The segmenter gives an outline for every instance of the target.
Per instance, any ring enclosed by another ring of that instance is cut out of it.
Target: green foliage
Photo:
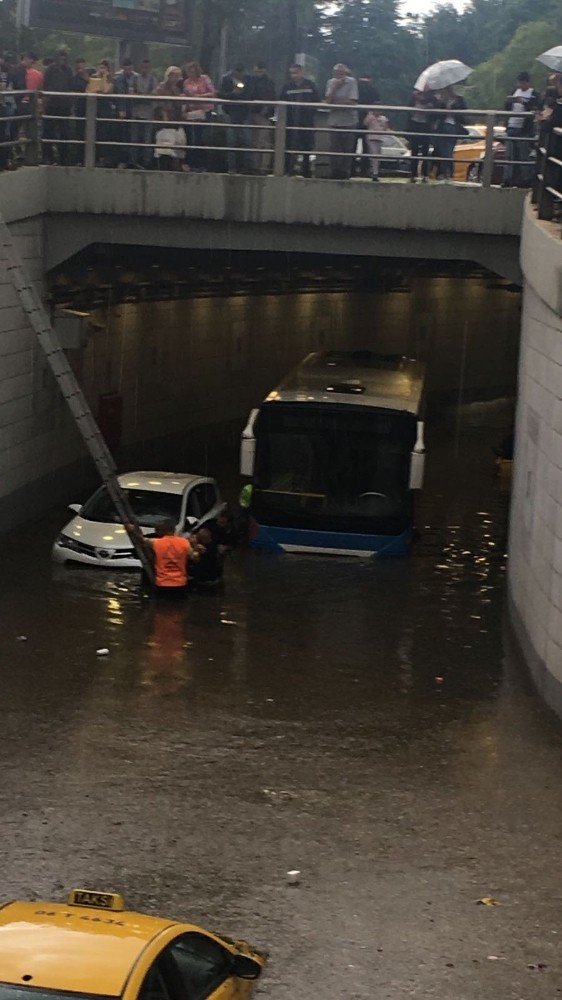
[[[545,67],[536,61],[536,56],[553,45],[553,26],[546,21],[525,23],[519,27],[507,46],[477,68],[471,77],[467,89],[467,98],[473,107],[502,108],[508,94],[512,93],[516,84],[517,73],[527,70],[531,75],[533,85],[540,91],[544,89],[548,72]]]
[[[264,60],[279,84],[285,77],[288,65],[299,50],[315,58],[319,63],[318,82],[322,88],[335,62],[346,62],[354,73],[373,72],[384,102],[407,103],[416,76],[429,63],[446,58],[459,58],[476,69],[465,92],[471,106],[502,107],[520,69],[528,69],[538,90],[544,86],[546,74],[535,60],[538,53],[562,40],[562,0],[472,0],[463,14],[449,1],[425,17],[407,13],[407,5],[396,0],[208,0],[189,0],[191,29],[183,47],[151,45],[151,57],[155,70],[161,74],[169,64],[197,58],[205,69],[216,75],[219,70],[221,45],[225,43],[229,67],[240,60],[250,67],[258,60]],[[94,65],[104,56],[115,63],[117,44],[111,39],[32,30],[15,31],[16,0],[0,0],[0,45],[6,49],[35,48],[43,57],[62,46]]]

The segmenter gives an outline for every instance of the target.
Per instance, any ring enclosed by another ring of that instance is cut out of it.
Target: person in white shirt
[[[328,116],[328,125],[332,130],[330,134],[330,140],[331,152],[337,154],[350,154],[354,153],[357,140],[356,132],[357,126],[357,110],[352,106],[358,103],[358,86],[357,81],[351,74],[350,70],[343,63],[337,63],[333,69],[333,78],[328,81],[325,97],[326,103],[336,105],[346,105],[332,110]],[[331,158],[331,178],[336,179],[346,179],[350,177],[353,159],[352,155],[335,155]]]
[[[384,135],[389,129],[389,121],[387,117],[377,110],[373,109],[367,113],[364,121],[367,131],[367,141],[371,162],[371,176],[373,181],[379,181],[380,166]]]
[[[528,166],[532,147],[532,139],[534,132],[534,118],[523,113],[528,112],[537,112],[541,105],[540,94],[531,86],[530,77],[527,72],[523,72],[518,75],[517,80],[518,85],[514,93],[507,98],[504,109],[512,112],[508,119],[506,132],[507,138],[505,149],[505,161],[502,186],[510,186],[517,184],[524,186],[531,186],[531,172]]]
[[[154,140],[155,146],[154,150],[155,166],[161,170],[176,170],[180,168],[185,155],[186,138],[185,131],[182,127],[174,127],[169,124],[169,114],[165,108],[156,108],[155,119],[163,124],[156,127]]]

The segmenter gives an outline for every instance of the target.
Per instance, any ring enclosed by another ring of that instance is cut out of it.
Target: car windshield
[[[95,995],[76,992],[68,992],[60,990],[43,989],[0,983],[0,1000],[114,1000],[114,998],[99,995]]]
[[[172,519],[176,525],[180,520],[182,496],[158,491],[151,491],[131,488],[125,491],[139,524],[144,527],[153,527],[164,519]],[[120,523],[120,518],[105,487],[101,487],[86,503],[80,511],[80,516],[87,520],[102,523]]]

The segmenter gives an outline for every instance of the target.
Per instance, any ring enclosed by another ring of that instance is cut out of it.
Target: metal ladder
[[[0,247],[6,262],[6,268],[20,299],[24,311],[35,333],[62,394],[70,410],[77,428],[92,458],[123,525],[131,524],[138,530],[138,523],[127,496],[119,484],[115,463],[90,409],[89,405],[70,366],[39,295],[34,285],[30,280],[14,243],[6,222],[0,213]],[[154,580],[153,568],[145,548],[136,536],[130,534],[130,539],[141,563],[150,581]]]

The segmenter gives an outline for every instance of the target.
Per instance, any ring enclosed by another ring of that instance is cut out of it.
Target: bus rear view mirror
[[[417,439],[413,450],[411,454],[410,473],[410,479],[409,486],[410,490],[419,490],[423,488],[425,466],[424,422],[418,420],[417,427]]]
[[[256,443],[254,432],[255,421],[258,414],[258,409],[253,409],[250,414],[247,425],[242,433],[240,459],[240,471],[241,475],[252,478],[254,474]]]

